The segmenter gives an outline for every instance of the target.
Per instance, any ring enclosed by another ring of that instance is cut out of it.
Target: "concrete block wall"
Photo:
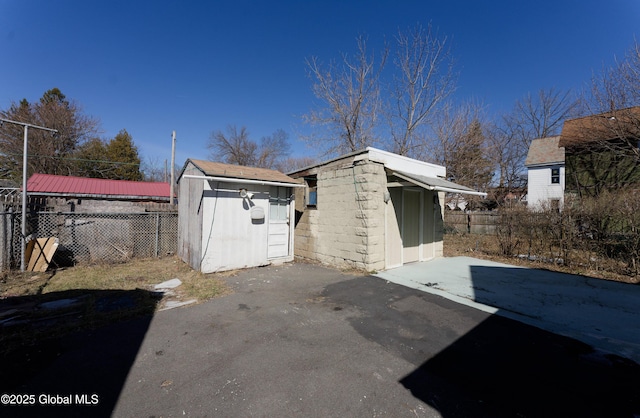
[[[168,203],[121,200],[113,200],[97,198],[68,198],[46,197],[32,196],[29,200],[30,207],[37,211],[62,212],[91,213],[134,213],[175,211],[177,210]]]
[[[317,209],[305,208],[296,227],[295,246],[296,256],[316,260],[323,263],[341,267],[362,269],[370,271],[384,269],[385,243],[384,217],[385,211],[383,198],[386,187],[386,174],[383,165],[365,159],[348,166],[319,167],[317,174]],[[297,197],[295,201],[299,204],[304,200]],[[301,211],[302,207],[298,206],[296,210]]]
[[[309,208],[305,207],[306,203],[305,196],[306,191],[302,188],[296,188],[294,192],[295,194],[295,202],[296,220],[294,232],[295,236],[294,241],[294,256],[316,261],[316,252],[318,232],[318,212],[316,208]]]

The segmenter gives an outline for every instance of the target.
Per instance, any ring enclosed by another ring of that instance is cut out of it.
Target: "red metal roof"
[[[33,174],[29,179],[27,183],[27,192],[32,193],[51,194],[69,196],[88,196],[129,198],[133,199],[140,198],[148,198],[153,199],[164,198],[169,199],[170,191],[170,187],[169,183],[157,182],[145,182],[118,180],[112,180],[66,176],[43,174]]]

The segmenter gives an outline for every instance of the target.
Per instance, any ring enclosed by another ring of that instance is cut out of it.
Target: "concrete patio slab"
[[[640,286],[542,270],[521,267],[468,257],[451,257],[407,265],[376,274],[378,278],[441,296],[487,312],[500,315],[562,335],[574,338],[590,345],[596,349],[621,355],[640,363]]]

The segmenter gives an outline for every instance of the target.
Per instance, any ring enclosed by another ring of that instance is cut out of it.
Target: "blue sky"
[[[398,30],[429,22],[450,39],[460,76],[455,98],[481,100],[493,113],[509,110],[517,99],[543,88],[582,89],[594,72],[622,57],[639,36],[640,0],[437,1],[334,1],[245,1],[31,0],[0,0],[0,109],[24,98],[34,102],[47,90],[56,86],[68,97],[81,105],[85,113],[101,120],[102,137],[111,138],[124,128],[130,132],[143,158],[162,164],[171,155],[171,131],[177,131],[177,165],[187,158],[207,158],[206,144],[212,131],[223,130],[230,124],[247,127],[254,141],[281,128],[290,134],[294,157],[315,156],[315,150],[296,139],[309,129],[300,120],[315,104],[304,60],[314,55],[326,62],[354,49],[357,35],[368,35],[370,48],[380,49],[383,42],[391,40]]]

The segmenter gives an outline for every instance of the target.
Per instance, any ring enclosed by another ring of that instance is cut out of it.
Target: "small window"
[[[313,207],[317,206],[317,188],[313,188],[313,189],[310,188],[308,192],[308,201],[307,206],[311,206]]]
[[[289,189],[284,187],[276,187],[272,186],[270,189],[269,200],[270,205],[269,218],[272,221],[286,221],[288,216],[287,217],[288,206],[290,201],[289,196]]]
[[[560,168],[552,168],[551,171],[551,183],[554,184],[559,184],[560,182]]]
[[[306,197],[305,195],[306,201],[306,207],[317,207],[317,176],[310,177],[305,178],[307,186]]]

